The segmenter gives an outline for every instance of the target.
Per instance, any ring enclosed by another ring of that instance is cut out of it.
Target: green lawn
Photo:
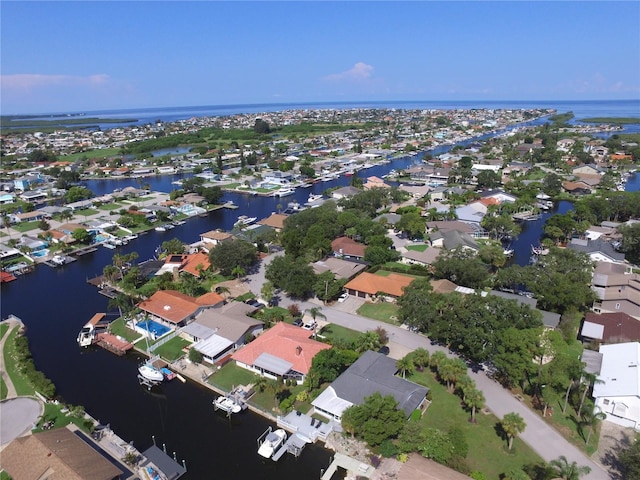
[[[100,211],[95,209],[93,209],[87,208],[89,209],[85,209],[79,210],[74,212],[74,216],[78,217],[79,216],[86,216],[84,217],[95,215],[100,213]]]
[[[108,204],[104,204],[97,207],[101,210],[109,211],[118,210],[124,208],[122,204],[115,203],[112,203]]]
[[[255,382],[257,375],[243,368],[239,367],[233,362],[226,363],[226,365],[209,377],[208,382],[213,385],[226,391],[232,390],[235,386],[251,384]]]
[[[406,248],[408,250],[414,251],[423,252],[428,248],[428,245],[426,244],[416,244],[414,245],[407,245]]]
[[[72,423],[78,426],[82,431],[89,432],[88,426],[93,423],[89,420],[72,415],[68,411],[64,412],[61,410],[66,406],[62,404],[46,403],[44,408],[44,412],[39,423],[34,431],[35,433],[42,431],[41,425],[49,421],[55,422],[52,428],[59,428],[64,427]]]
[[[171,362],[172,362],[184,355],[183,348],[191,344],[192,343],[178,336],[172,339],[163,345],[154,350],[154,353],[159,355],[163,358]]]
[[[16,356],[15,349],[15,339],[18,334],[19,327],[15,327],[9,334],[5,343],[4,352],[5,369],[7,374],[11,380],[18,396],[25,395],[33,395],[36,391],[27,379],[18,369],[18,367],[15,361]]]
[[[477,424],[469,423],[470,414],[463,409],[460,398],[448,392],[445,387],[435,380],[431,371],[426,370],[422,372],[417,372],[411,376],[410,380],[427,386],[430,390],[432,402],[420,421],[426,428],[436,428],[447,432],[453,425],[459,428],[464,432],[469,448],[466,460],[472,472],[476,470],[482,472],[487,479],[498,479],[501,474],[528,464],[536,463],[542,460],[533,450],[520,439],[516,438],[511,451],[507,451],[507,442],[497,434],[496,427],[499,419],[492,414],[487,414],[480,412],[476,413]]]
[[[7,398],[8,392],[8,388],[6,384],[6,383],[2,377],[0,377],[0,400],[3,400]]]
[[[29,222],[21,222],[16,224],[12,226],[13,229],[21,233],[37,229],[38,227],[39,221],[31,221]]]
[[[120,336],[131,342],[137,341],[141,336],[140,334],[131,329],[126,326],[123,318],[121,317],[116,320],[110,324],[110,331],[112,334]]]
[[[2,339],[9,329],[9,325],[5,323],[1,323],[3,324],[0,324],[0,339]]]
[[[352,343],[360,336],[360,332],[344,327],[337,325],[333,324],[329,324],[320,330],[319,335],[327,339],[330,344],[335,344],[338,340],[346,343]]]
[[[397,319],[399,307],[391,303],[381,302],[383,303],[364,303],[357,311],[358,314],[376,320],[396,325],[400,324]]]
[[[0,480],[11,480],[11,476],[4,470],[0,471]]]
[[[384,276],[388,276],[393,273],[400,275],[402,275],[416,279],[417,278],[424,278],[420,276],[407,273],[403,273],[399,274],[400,273],[380,269],[382,270],[378,270],[375,274],[377,275]],[[400,265],[403,270],[409,270],[411,266],[410,265],[396,264],[394,262],[393,266],[398,265]],[[408,268],[403,268],[406,267]]]

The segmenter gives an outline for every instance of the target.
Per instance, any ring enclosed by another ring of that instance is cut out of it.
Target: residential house
[[[259,221],[257,223],[261,225],[267,226],[274,229],[276,232],[280,232],[284,227],[284,222],[288,216],[288,215],[277,213],[272,213],[270,216]]]
[[[565,191],[573,195],[586,195],[592,193],[592,187],[585,183],[580,181],[576,182],[567,181],[563,181],[562,186]]]
[[[588,312],[586,315],[580,330],[580,337],[582,341],[586,343],[594,341],[606,344],[640,341],[640,321],[623,312],[607,313],[600,314],[593,312]]]
[[[481,193],[480,194],[481,199],[485,199],[489,198],[497,200],[499,204],[506,203],[514,203],[517,199],[517,197],[504,191],[500,189],[496,189],[494,190],[487,190]]]
[[[359,243],[348,237],[338,237],[331,242],[331,247],[335,256],[349,259],[362,260],[365,254],[366,245]]]
[[[128,477],[121,468],[116,467],[118,459],[111,458],[108,453],[101,449],[88,437],[81,433],[76,434],[67,428],[56,428],[17,438],[7,445],[2,452],[2,468],[15,480],[58,478],[68,480],[112,480]]]
[[[489,294],[500,297],[506,300],[513,300],[520,304],[528,305],[531,309],[536,310],[542,314],[542,322],[545,329],[552,330],[558,327],[561,318],[560,314],[552,312],[537,309],[537,300],[531,296],[513,294],[513,293],[491,290]]]
[[[459,207],[455,209],[456,216],[459,221],[465,222],[471,224],[479,225],[482,221],[487,212],[487,205],[480,201],[475,201],[463,206]]]
[[[393,228],[401,219],[401,215],[394,213],[386,213],[380,215],[373,220],[374,222],[379,223],[383,220],[388,228]]]
[[[400,251],[400,262],[405,264],[425,266],[431,265],[438,257],[442,250],[440,247],[433,247],[423,250],[425,251],[409,250]]]
[[[231,240],[235,238],[231,233],[225,232],[221,230],[212,230],[207,232],[200,234],[200,239],[206,249],[210,249],[225,241]]]
[[[329,257],[311,264],[315,274],[320,274],[330,270],[333,273],[336,279],[344,279],[349,280],[364,270],[367,266],[367,264],[350,261],[335,257]]]
[[[640,275],[633,273],[630,267],[619,263],[603,262],[598,262],[595,269],[592,280],[592,290],[595,292],[597,299],[594,303],[592,310],[597,313],[609,313],[622,312],[640,320]]]
[[[19,197],[24,201],[33,203],[41,201],[49,197],[46,191],[38,189],[39,190],[31,190],[23,192]]]
[[[350,197],[362,192],[362,190],[352,186],[347,186],[345,187],[339,188],[331,192],[331,198],[338,200]]]
[[[274,171],[269,173],[265,173],[263,177],[265,184],[290,185],[293,180],[293,174],[289,172]]]
[[[473,234],[477,229],[467,223],[456,220],[450,220],[448,221],[430,221],[426,223],[427,230],[428,232],[439,231],[444,234],[449,231],[455,230],[461,233]]]
[[[602,355],[602,363],[598,378],[593,387],[593,395],[596,407],[606,414],[606,420],[619,425],[636,429],[640,429],[640,343],[636,342],[605,345],[601,345],[599,351]]]
[[[194,319],[202,310],[213,307],[222,305],[224,298],[216,293],[211,292],[196,298],[187,295],[174,290],[159,290],[148,299],[137,305],[143,311],[149,314],[162,323],[180,327],[184,326]]]
[[[625,254],[621,252],[616,251],[610,243],[600,238],[594,240],[588,239],[572,238],[567,248],[585,253],[595,262],[602,262],[623,263],[625,258]]]
[[[425,387],[396,376],[398,370],[395,360],[377,352],[367,351],[343,373],[312,402],[315,412],[335,421],[340,421],[343,413],[346,409],[354,405],[362,405],[366,398],[376,393],[386,396],[392,396],[398,404],[398,408],[408,417],[416,410],[422,408],[429,390]]]
[[[19,223],[24,222],[37,221],[41,220],[45,218],[45,214],[42,211],[37,210],[29,212],[21,213],[16,213],[9,215],[10,223]]]
[[[246,344],[248,340],[261,333],[263,329],[263,322],[250,316],[256,308],[242,302],[231,302],[219,308],[203,310],[195,317],[193,322],[182,328],[180,335],[195,343],[191,347],[200,352],[206,361],[213,364],[222,365],[230,359],[232,352]]]
[[[19,190],[24,192],[32,188],[35,184],[43,183],[44,179],[42,178],[40,174],[34,175],[30,174],[22,177],[17,178],[13,180],[13,186],[15,190]]]
[[[413,277],[395,273],[392,273],[386,276],[377,275],[365,272],[361,274],[346,284],[344,288],[348,291],[349,295],[355,296],[366,299],[371,299],[379,294],[383,294],[390,302],[403,295],[403,289],[412,283]]]
[[[432,232],[429,236],[429,241],[433,247],[439,247],[448,250],[453,250],[459,247],[476,252],[479,250],[479,245],[472,236],[466,233],[461,233],[456,230],[450,230],[445,232],[438,231]]]
[[[577,166],[572,169],[571,173],[576,176],[587,175],[602,175],[602,170],[598,166],[589,164],[584,164]]]
[[[367,178],[365,184],[364,182],[363,187],[365,190],[369,190],[375,188],[382,188],[387,189],[391,187],[383,181],[380,177],[372,176]]]
[[[331,348],[330,345],[311,339],[312,331],[288,324],[284,322],[278,322],[275,326],[265,331],[254,340],[235,352],[232,357],[236,364],[241,367],[272,379],[293,380],[298,384],[302,384],[311,367],[313,358],[320,351]]]

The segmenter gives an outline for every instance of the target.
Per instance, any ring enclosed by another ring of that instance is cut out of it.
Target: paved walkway
[[[7,387],[7,399],[13,398],[17,396],[15,388],[6,370],[4,356],[4,348],[6,340],[9,336],[10,332],[16,327],[23,327],[23,324],[14,317],[8,317],[10,318],[1,321],[0,323],[9,325],[9,329],[0,341],[0,374]]]
[[[564,455],[568,461],[591,467],[591,473],[583,478],[594,480],[610,480],[610,476],[603,468],[570,443],[565,438],[525,404],[519,401],[508,391],[481,371],[475,373],[469,370],[469,374],[486,398],[486,407],[501,419],[506,413],[515,412],[522,416],[527,426],[524,432],[519,436],[547,462]],[[430,340],[423,335],[411,332],[403,328],[359,316],[344,310],[351,310],[350,305],[337,307],[323,306],[322,311],[329,322],[361,332],[374,330],[378,327],[384,328],[389,334],[391,352],[394,358],[400,358],[405,353],[421,347],[432,353],[439,350],[452,357],[456,356],[446,349],[437,345],[432,345]],[[257,273],[249,276],[248,281],[251,290],[259,295],[264,279],[264,268],[275,256],[284,254],[280,252],[264,259]],[[302,311],[318,305],[312,301],[294,302],[282,295],[280,305],[284,307],[292,303],[297,303]]]

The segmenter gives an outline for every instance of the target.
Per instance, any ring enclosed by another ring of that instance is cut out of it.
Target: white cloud
[[[374,67],[362,62],[358,62],[350,69],[343,72],[329,75],[323,78],[325,81],[337,83],[360,83],[369,81],[372,78]]]
[[[98,74],[86,76],[56,75],[32,74],[14,74],[12,75],[4,75],[0,76],[0,82],[3,88],[9,90],[30,90],[40,88],[45,88],[54,86],[71,87],[87,86],[91,87],[107,85],[110,81],[110,77],[105,74]]]

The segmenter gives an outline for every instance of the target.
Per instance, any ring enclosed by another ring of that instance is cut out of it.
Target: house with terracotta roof
[[[200,239],[207,249],[212,248],[216,246],[220,243],[231,240],[235,238],[231,233],[225,232],[221,230],[213,230],[200,234]]]
[[[387,189],[391,187],[383,181],[380,177],[372,176],[367,178],[365,184],[364,182],[363,187],[365,190],[369,190],[375,188],[382,188]]]
[[[234,353],[232,357],[238,366],[272,379],[295,380],[298,384],[302,384],[311,367],[313,358],[320,351],[331,348],[330,345],[311,339],[312,331],[294,326],[283,322],[278,322],[275,326],[264,332],[251,342]]]
[[[258,224],[266,226],[273,228],[276,232],[280,232],[284,227],[284,222],[288,215],[276,213],[272,213],[269,217],[263,219],[257,222]]]
[[[124,478],[124,471],[116,467],[117,462],[105,452],[99,453],[97,446],[93,447],[93,442],[83,434],[75,434],[65,427],[36,433],[15,439],[2,450],[2,467],[14,480],[27,479],[42,479],[46,478],[72,480],[111,480]]]
[[[336,257],[350,258],[359,260],[364,258],[366,245],[359,243],[348,237],[339,237],[331,242],[331,247],[333,252]]]
[[[208,255],[203,252],[197,252],[197,253],[185,255],[182,262],[180,267],[180,271],[188,273],[196,277],[200,277],[200,272],[208,270],[211,266]]]
[[[195,318],[198,313],[205,309],[222,305],[225,299],[219,294],[212,292],[208,293],[196,298],[190,296],[174,290],[159,290],[148,299],[138,304],[138,308],[152,316],[156,320],[169,325],[182,327]]]
[[[385,276],[364,272],[346,284],[344,288],[348,291],[349,295],[356,296],[360,298],[371,299],[379,293],[383,293],[391,302],[401,296],[404,288],[411,284],[415,278],[405,275],[394,273]]]

